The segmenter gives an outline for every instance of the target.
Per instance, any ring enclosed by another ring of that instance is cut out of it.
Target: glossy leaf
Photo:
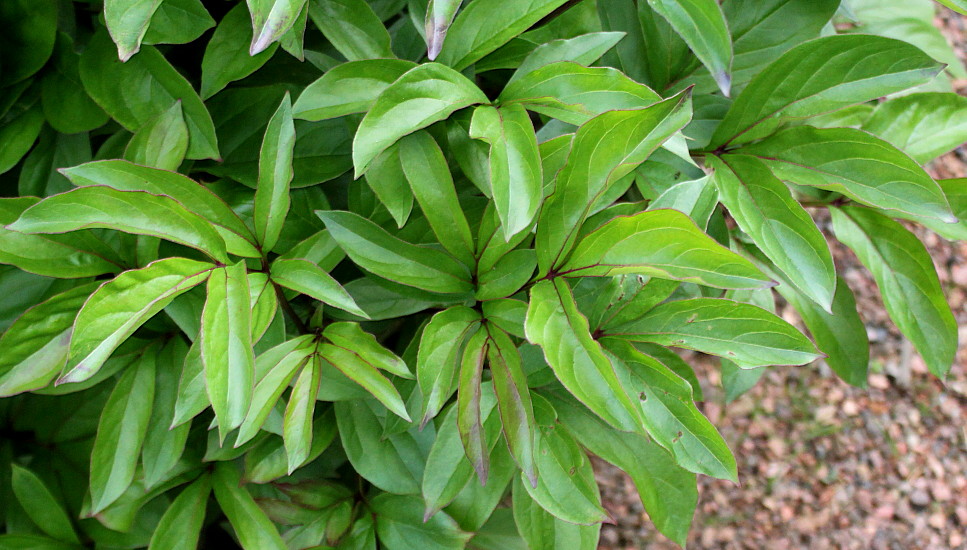
[[[193,41],[200,37],[205,31],[215,26],[215,22],[210,15],[201,0],[163,0],[154,13],[143,41],[144,44],[185,44]]]
[[[424,396],[422,426],[437,415],[454,391],[464,341],[480,320],[478,313],[464,306],[454,306],[434,315],[422,333],[417,359],[416,373],[420,388]]]
[[[309,15],[316,25],[339,52],[350,61],[380,58],[391,58],[395,57],[390,46],[390,36],[381,22],[368,3],[363,0],[312,0],[309,4]]]
[[[513,514],[516,525],[530,550],[554,550],[558,548],[567,548],[575,550],[595,550],[598,546],[601,524],[581,525],[567,522],[557,518],[542,508],[524,488],[524,483],[519,479],[515,479],[512,500]]]
[[[660,101],[660,96],[647,87],[632,80],[617,70],[609,68],[586,67],[572,62],[556,62],[534,69],[505,87],[497,100],[502,104],[521,103],[528,109],[574,124],[582,124],[593,117],[612,110],[641,109]]]
[[[84,381],[93,376],[116,349],[143,324],[169,304],[177,296],[204,282],[215,267],[211,264],[180,258],[169,258],[154,262],[142,269],[127,271],[100,286],[84,304],[76,318],[70,342],[70,352],[65,374],[60,377],[58,384]]]
[[[716,0],[648,0],[648,4],[668,22],[689,46],[695,54],[709,70],[724,95],[729,97],[731,85],[731,69],[733,53],[731,36],[721,8]]]
[[[271,270],[271,279],[280,285],[312,297],[325,303],[365,318],[368,317],[341,285],[320,267],[306,260],[298,259],[279,259],[272,263]]]
[[[463,0],[429,0],[427,6],[424,29],[424,34],[427,44],[427,57],[432,61],[436,59],[441,50],[448,30],[454,19]]]
[[[925,83],[934,77],[943,67],[914,46],[902,41],[871,35],[836,35],[806,42],[788,51],[756,76],[737,98],[712,138],[712,146],[717,147],[727,143],[744,143],[769,135],[785,120],[809,117],[867,101]]]
[[[155,531],[151,538],[148,550],[174,550],[178,548],[196,546],[199,540],[205,516],[206,505],[211,491],[211,479],[209,475],[203,475],[179,493],[162,516]]]
[[[286,546],[273,523],[258,506],[250,493],[241,485],[240,476],[235,465],[229,462],[217,462],[212,477],[212,487],[219,505],[227,517],[243,549],[248,550],[286,550]]]
[[[863,125],[863,129],[886,140],[908,154],[919,163],[926,163],[966,142],[967,142],[967,98],[951,93],[920,93],[899,97],[880,104],[874,111],[872,115]]]
[[[410,418],[402,398],[392,382],[379,372],[375,366],[364,357],[350,350],[330,344],[324,344],[319,347],[319,352],[323,358],[334,366],[347,377],[363,387],[392,412],[410,423]]]
[[[323,331],[322,335],[335,345],[354,352],[366,361],[380,369],[404,378],[412,379],[414,377],[403,360],[391,351],[378,342],[374,335],[363,330],[358,323],[337,322],[329,324]]]
[[[207,393],[218,421],[220,440],[231,430],[241,425],[251,404],[254,387],[255,367],[250,325],[251,321],[250,296],[245,264],[240,263],[211,271],[207,286],[207,297],[201,319],[200,343]]]
[[[356,264],[372,273],[400,283],[433,292],[452,293],[464,293],[471,290],[470,277],[466,267],[448,255],[438,250],[416,246],[399,240],[371,222],[353,213],[334,211],[317,211],[317,215],[324,221],[332,236]]]
[[[10,463],[12,477],[10,486],[20,505],[33,522],[46,534],[58,540],[70,543],[80,544],[80,542],[68,515],[63,506],[40,478],[30,470],[15,463]]]
[[[137,0],[132,2],[123,0],[107,0],[104,4],[104,19],[113,40],[118,48],[118,56],[121,61],[126,61],[133,55],[139,51],[142,40],[150,22],[152,16],[163,0]]]
[[[322,365],[318,360],[313,360],[306,365],[296,380],[286,408],[283,429],[283,435],[288,463],[288,470],[290,474],[304,462],[309,456],[313,441],[313,414],[315,410],[316,399],[319,389]]]
[[[412,211],[414,200],[414,195],[402,166],[399,144],[395,144],[378,156],[371,165],[365,177],[367,183],[392,216],[398,227],[402,228],[406,223]]]
[[[798,184],[814,186],[842,193],[851,198],[876,207],[941,220],[949,223],[956,221],[939,187],[916,162],[890,144],[863,131],[847,128],[814,129],[805,125],[783,131],[763,141],[742,150],[764,159],[779,178]]]
[[[855,207],[831,208],[836,237],[853,250],[873,275],[881,292],[885,308],[902,333],[911,340],[932,373],[941,378],[945,377],[954,360],[958,345],[957,325],[942,290],[932,260],[922,243],[901,225],[872,210]]]
[[[654,210],[626,217],[619,217],[580,240],[569,259],[558,270],[569,276],[611,276],[623,274],[637,274],[697,283],[718,288],[759,288],[772,284],[768,278],[746,260],[725,248],[706,235],[685,214],[672,210]]]
[[[450,27],[437,60],[458,70],[462,70],[501,46],[551,13],[566,2],[566,0],[525,0],[509,4],[500,0],[476,0],[462,9]]]
[[[753,305],[723,299],[698,298],[663,303],[641,318],[609,330],[608,334],[632,340],[696,350],[729,359],[747,368],[770,365],[800,365],[808,363],[820,357],[811,342],[790,324],[776,316]]]
[[[337,65],[311,84],[302,92],[293,106],[293,114],[294,118],[316,121],[367,111],[383,91],[404,74],[417,66],[413,62],[394,59],[366,59]]]
[[[481,106],[475,110],[470,129],[470,136],[485,141],[490,145],[489,182],[505,241],[509,241],[511,237],[529,227],[543,198],[542,187],[543,175],[534,127],[524,109],[521,105],[509,105],[498,109],[490,106]]]
[[[534,444],[536,426],[530,392],[517,347],[506,333],[499,328],[487,326],[490,344],[487,348],[487,357],[493,379],[504,434],[513,456],[532,486],[537,486],[537,474]]]
[[[180,100],[174,103],[170,108],[147,122],[137,131],[125,150],[125,158],[135,164],[174,171],[180,166],[186,155],[188,146],[188,129],[184,119]]]
[[[252,22],[253,31],[249,54],[254,56],[265,50],[268,46],[282,37],[295,24],[308,0],[247,0]]]
[[[626,431],[640,431],[640,414],[638,408],[618,379],[614,366],[601,347],[591,336],[587,320],[578,310],[572,292],[565,281],[557,279],[553,281],[543,281],[532,287],[525,325],[527,340],[542,347],[547,362],[556,376],[569,391],[590,409],[614,427]]]
[[[254,201],[254,221],[256,237],[265,250],[273,249],[282,231],[284,222],[289,209],[289,187],[293,177],[293,155],[295,143],[295,132],[289,97],[286,93],[280,106],[269,122],[265,134],[259,158],[259,179]]]
[[[714,180],[721,200],[740,227],[801,291],[825,310],[830,311],[836,284],[836,277],[832,255],[824,237],[805,209],[796,201],[788,187],[773,175],[763,163],[754,158],[742,155],[726,155],[721,162],[713,160],[709,163],[715,170]]]
[[[416,67],[402,75],[379,95],[360,124],[353,142],[353,160],[357,177],[364,173],[374,158],[402,137],[447,117],[456,110],[478,103],[489,103],[487,97],[469,79],[452,69],[437,63],[427,63]]]
[[[442,150],[430,134],[423,131],[419,131],[403,138],[399,143],[399,155],[401,166],[412,191],[440,244],[455,257],[467,265],[474,265],[474,243],[470,228],[457,196],[452,177]]]
[[[153,47],[143,47],[137,56],[122,64],[113,54],[113,45],[105,32],[98,32],[81,55],[80,74],[84,87],[97,104],[126,129],[134,131],[170,107],[175,101],[180,99],[189,133],[188,159],[219,158],[217,140],[213,123],[209,112],[187,80]],[[132,94],[129,90],[148,90],[138,94]]]
[[[567,163],[557,175],[556,192],[546,201],[539,218],[536,242],[540,270],[545,273],[557,266],[574,244],[578,228],[590,213],[591,207],[615,182],[626,175],[642,162],[670,136],[684,126],[690,118],[691,114],[687,96],[677,96],[644,109],[627,111],[610,111],[596,117],[580,127],[575,137]]]
[[[261,354],[255,360],[256,381],[250,406],[238,433],[235,445],[239,446],[251,440],[265,423],[282,394],[301,367],[305,365],[315,351],[316,346],[310,335],[304,335],[279,344]]]
[[[90,186],[77,189],[47,198],[24,211],[18,220],[6,227],[11,230],[26,233],[64,233],[85,229],[100,228],[113,229],[129,233],[158,237],[198,249],[216,260],[227,260],[225,242],[206,220],[188,210],[170,197],[153,195],[145,192],[120,191],[104,186]],[[70,217],[64,217],[63,212],[70,212]]]
[[[173,428],[170,426],[175,410],[180,376],[189,347],[178,337],[168,342],[158,353],[156,364],[155,397],[141,454],[144,483],[147,488],[154,488],[173,470],[185,450],[190,426],[185,424]]]
[[[253,41],[253,28],[249,12],[243,4],[238,4],[221,19],[206,47],[202,60],[202,65],[200,96],[204,99],[209,99],[232,82],[243,79],[263,66],[272,56],[277,48],[277,44],[267,44],[263,51],[250,55],[247,48]]]
[[[489,451],[483,427],[482,402],[482,373],[487,354],[488,342],[487,332],[480,330],[471,335],[464,348],[460,362],[457,397],[457,421],[460,437],[467,457],[470,461],[482,485],[487,483],[489,468]]]
[[[145,438],[151,413],[155,389],[155,349],[148,349],[134,367],[128,368],[118,380],[101,413],[91,455],[90,493],[92,513],[98,513],[118,499],[133,481],[142,445]]]
[[[567,39],[554,40],[541,45],[534,49],[520,64],[511,78],[508,82],[512,82],[543,66],[562,61],[571,61],[581,65],[590,65],[600,59],[602,55],[621,41],[626,33],[616,32],[594,32]]]

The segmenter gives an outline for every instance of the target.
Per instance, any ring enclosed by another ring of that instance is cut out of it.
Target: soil
[[[838,380],[825,364],[770,369],[752,390],[725,406],[716,360],[694,354],[688,357],[702,381],[706,400],[700,407],[728,441],[738,460],[740,485],[699,476],[700,499],[688,545],[692,549],[967,549],[967,347],[963,346],[945,383],[928,373],[922,360],[889,320],[871,276],[848,249],[831,241],[837,269],[855,293],[873,348],[868,389],[853,388]],[[657,533],[645,514],[631,480],[613,467],[595,460],[596,474],[602,487],[604,504],[618,523],[603,527],[600,549],[670,549],[678,547]],[[960,328],[960,342],[967,342],[967,242],[951,243],[926,230],[909,224],[929,249]],[[936,178],[967,177],[967,148],[963,147],[936,160],[929,169]],[[947,10],[936,21],[967,63],[967,24],[963,18]],[[780,306],[781,316],[798,324],[797,314],[788,306]],[[956,91],[967,96],[967,81],[954,81]],[[821,228],[827,229],[828,218],[821,211],[815,216]]]

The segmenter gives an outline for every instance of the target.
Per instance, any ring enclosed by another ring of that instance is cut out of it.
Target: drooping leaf
[[[207,297],[202,315],[200,341],[207,393],[218,421],[220,440],[231,430],[241,425],[251,404],[255,381],[254,355],[250,327],[251,319],[250,296],[244,261],[212,271],[207,284]]]
[[[424,28],[424,34],[427,45],[427,56],[430,61],[435,60],[441,51],[447,32],[454,19],[463,0],[428,0]]]
[[[470,276],[467,267],[443,252],[406,243],[394,237],[373,223],[353,213],[336,211],[317,211],[317,215],[324,221],[332,236],[346,252],[349,257],[361,267],[382,277],[407,285],[433,292],[450,293],[464,293],[471,290]]]
[[[740,150],[764,159],[780,179],[839,192],[853,199],[875,207],[951,222],[956,221],[940,188],[933,180],[915,161],[892,145],[861,130],[846,128],[815,129],[805,125],[785,130],[765,140]]]
[[[7,229],[27,233],[51,233],[55,234],[94,228],[116,229],[123,232],[157,237],[179,243],[199,250],[220,261],[227,261],[225,241],[206,220],[188,210],[180,203],[166,196],[160,196],[138,191],[120,191],[104,186],[90,186],[76,189],[50,197],[25,210],[17,221],[8,225]]]
[[[156,349],[149,348],[135,365],[127,369],[121,376],[106,403],[100,417],[91,455],[90,493],[92,513],[98,513],[119,498],[133,481],[138,460],[150,418],[154,396],[155,386]]]
[[[188,159],[219,158],[217,139],[214,126],[209,112],[187,80],[153,47],[143,47],[137,56],[122,64],[113,53],[114,48],[106,32],[98,32],[87,46],[80,60],[80,74],[84,87],[97,104],[128,130],[135,131],[148,121],[165,111],[177,100],[181,100],[185,119],[189,132]],[[150,90],[135,94],[129,90]]]
[[[84,304],[76,318],[70,342],[70,352],[65,374],[59,379],[57,383],[81,382],[93,376],[116,349],[145,322],[163,309],[177,296],[204,282],[215,267],[213,264],[181,258],[167,258],[152,263],[142,269],[127,271],[100,286]]]
[[[516,461],[532,486],[537,485],[537,472],[534,446],[536,426],[530,392],[517,347],[503,330],[487,325],[490,344],[487,348],[487,355],[497,399],[503,430],[508,445]]]
[[[765,310],[749,304],[714,298],[697,298],[669,302],[659,305],[639,319],[608,330],[607,334],[631,340],[696,350],[726,358],[748,368],[770,365],[802,365],[819,358],[812,343],[790,324]]]
[[[501,224],[504,240],[509,241],[511,237],[529,227],[535,216],[543,198],[542,188],[543,176],[536,136],[533,126],[524,108],[519,105],[509,105],[498,109],[490,106],[481,106],[475,110],[470,129],[470,136],[487,142],[490,146],[490,188]]]
[[[545,273],[557,266],[572,247],[581,224],[589,214],[592,206],[608,189],[612,184],[628,174],[672,134],[682,128],[690,120],[691,112],[687,95],[671,98],[644,109],[625,111],[610,111],[596,117],[579,128],[567,162],[557,176],[555,193],[546,201],[539,218],[536,241],[540,270]]]
[[[150,22],[152,16],[163,0],[137,0],[133,1],[119,0],[105,0],[104,5],[104,18],[109,32],[118,49],[118,56],[122,62],[126,61],[132,56],[139,51],[142,40]]]
[[[372,160],[384,150],[404,136],[447,117],[456,110],[478,103],[489,103],[488,99],[474,83],[456,71],[438,63],[426,63],[409,70],[381,92],[360,124],[353,142],[353,160],[357,177],[365,172]]]
[[[565,281],[559,279],[552,281],[543,281],[532,287],[525,325],[527,340],[542,347],[547,362],[557,377],[568,390],[591,410],[616,428],[626,431],[640,431],[640,414],[638,408],[618,379],[614,366],[590,333],[587,320],[577,309],[572,292]]]
[[[653,210],[630,216],[617,218],[579,241],[569,259],[560,266],[559,272],[571,276],[611,276],[625,274],[637,274],[697,283],[720,288],[760,288],[771,284],[770,280],[746,260],[725,248],[706,235],[685,214],[672,210]]]
[[[741,155],[726,155],[720,160],[710,160],[709,165],[715,168],[714,180],[721,200],[740,227],[802,292],[825,310],[830,311],[836,284],[836,277],[832,255],[824,237],[805,209],[795,200],[787,186],[773,175],[763,163],[752,157]]]
[[[296,380],[286,408],[283,426],[283,436],[288,465],[288,470],[290,474],[304,462],[309,456],[313,442],[313,416],[321,377],[322,363],[316,359],[308,362]]]
[[[302,92],[293,106],[293,117],[300,119],[316,121],[367,111],[383,91],[404,74],[417,66],[412,61],[393,59],[365,59],[337,65],[311,84]]]
[[[945,377],[955,359],[958,343],[957,325],[944,295],[932,261],[924,245],[911,233],[896,222],[870,209],[855,207],[831,208],[834,230],[837,238],[853,250],[867,269],[873,274],[881,293],[885,308],[896,325],[912,342],[932,373],[941,378]]]
[[[714,0],[648,0],[648,4],[668,22],[689,46],[695,54],[709,70],[724,95],[728,97],[731,87],[731,70],[733,54],[732,41],[725,17],[719,4]]]
[[[440,62],[450,66],[457,70],[462,70],[506,43],[565,3],[567,0],[525,0],[508,4],[499,0],[477,0],[468,4],[456,17],[448,31],[438,58]]]
[[[834,35],[806,42],[789,50],[755,77],[737,98],[713,136],[711,146],[718,147],[727,143],[745,143],[771,134],[784,120],[803,118],[836,110],[854,104],[860,103],[925,83],[934,77],[943,67],[915,47],[902,41],[871,35]]]
[[[482,485],[487,483],[489,468],[489,451],[483,426],[482,401],[482,375],[489,342],[486,331],[479,330],[470,336],[464,348],[460,363],[457,396],[457,421],[459,434],[467,457],[470,461]]]

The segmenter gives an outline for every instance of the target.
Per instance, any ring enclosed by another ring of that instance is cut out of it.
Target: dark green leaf
[[[207,45],[202,59],[201,98],[207,99],[224,89],[231,82],[243,79],[263,66],[274,53],[277,48],[276,44],[267,45],[266,49],[254,55],[250,55],[247,48],[252,41],[252,24],[248,12],[243,4],[238,4],[225,15],[219,23]]]
[[[366,1],[362,0],[312,0],[309,4],[309,15],[315,24],[338,51],[350,61],[355,61],[378,58],[391,58],[395,57],[390,46],[390,36],[380,20]]]
[[[110,118],[87,94],[81,82],[79,71],[79,56],[74,50],[74,41],[64,32],[58,34],[55,58],[49,71],[45,73],[41,81],[41,102],[46,119],[51,126],[59,132],[67,134],[90,131],[103,125]]]
[[[172,502],[160,520],[150,542],[149,550],[174,550],[197,545],[205,515],[206,506],[211,490],[211,478],[206,474],[181,491]]]
[[[219,505],[227,517],[242,547],[246,550],[287,550],[286,546],[273,523],[258,506],[252,496],[241,484],[240,476],[235,465],[228,462],[219,462],[215,466],[212,478],[212,486]]]
[[[79,540],[67,512],[62,504],[35,473],[12,462],[10,466],[12,471],[11,488],[13,493],[28,516],[46,534],[58,540],[70,543],[80,544]]]
[[[142,42],[146,44],[183,44],[191,42],[200,37],[206,30],[215,26],[215,22],[209,14],[201,0],[162,0],[161,4],[155,12]]]
[[[482,403],[482,379],[483,367],[486,360],[488,344],[487,331],[479,330],[471,335],[464,348],[461,360],[458,380],[457,419],[459,433],[467,457],[470,461],[482,485],[487,483],[489,467],[489,451],[483,426]]]
[[[156,487],[176,465],[185,449],[190,426],[185,424],[172,428],[170,424],[174,414],[178,391],[179,380],[187,353],[188,347],[181,338],[173,338],[158,354],[156,367],[155,398],[141,454],[145,487],[152,488]]]
[[[733,50],[731,37],[721,8],[716,0],[648,0],[648,4],[668,22],[689,46],[695,54],[709,70],[724,95],[728,96],[730,92]]]
[[[17,83],[31,76],[43,67],[53,51],[58,28],[58,3],[54,0],[11,0],[0,3],[0,28],[6,29],[5,46],[0,54],[0,64],[3,68],[3,79],[5,87]]]
[[[371,508],[375,516],[376,528],[380,543],[386,550],[410,550],[416,548],[447,550],[457,550],[465,548],[467,541],[471,538],[472,534],[461,531],[455,521],[445,514],[439,513],[425,521],[423,517],[423,505],[418,497],[383,494],[371,500]]]
[[[173,171],[177,169],[183,161],[187,152],[189,138],[187,125],[184,120],[181,102],[179,99],[168,109],[145,123],[134,135],[125,150],[125,158],[135,164]]]

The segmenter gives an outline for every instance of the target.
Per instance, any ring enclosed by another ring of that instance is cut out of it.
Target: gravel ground
[[[868,389],[857,389],[840,382],[825,365],[771,369],[753,390],[725,406],[716,362],[705,357],[689,356],[702,382],[707,401],[701,407],[729,443],[738,460],[740,485],[703,477],[699,478],[700,499],[688,548],[787,549],[967,549],[967,347],[962,347],[946,383],[937,380],[890,322],[873,280],[850,251],[839,245],[833,249],[838,269],[854,292],[874,349]],[[618,524],[603,526],[601,549],[670,549],[678,547],[657,533],[648,520],[630,478],[598,460],[595,464],[605,504]],[[967,243],[951,243],[911,225],[929,248],[960,328],[960,342],[967,342]],[[936,177],[967,177],[967,149],[962,148],[939,159],[931,168]],[[939,25],[967,62],[965,20],[949,12],[937,17]],[[799,323],[791,308],[781,308],[782,315],[791,322]],[[967,80],[955,82],[957,92],[967,95]],[[825,226],[824,212],[816,220]]]

